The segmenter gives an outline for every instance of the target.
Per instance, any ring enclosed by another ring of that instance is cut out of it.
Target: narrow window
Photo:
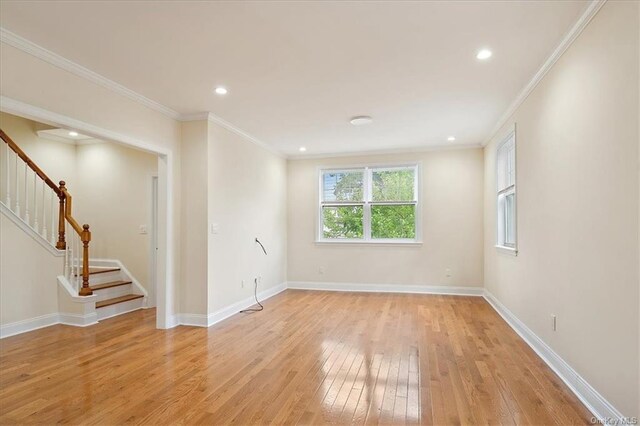
[[[512,132],[500,145],[497,150],[497,156],[496,160],[497,168],[497,246],[515,251],[517,247],[516,196],[516,157],[515,132]]]

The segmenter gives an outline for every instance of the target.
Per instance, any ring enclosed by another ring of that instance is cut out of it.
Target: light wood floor
[[[140,311],[110,319],[90,328],[56,326],[0,340],[0,421],[2,425],[20,423],[120,424],[125,423],[168,424],[313,424],[332,423],[513,424],[588,424],[591,416],[570,391],[482,298],[445,296],[288,291],[266,301],[263,313],[239,314],[211,328],[179,327],[164,331],[155,329],[155,311]]]

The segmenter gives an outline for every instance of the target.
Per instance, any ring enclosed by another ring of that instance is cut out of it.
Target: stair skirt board
[[[98,321],[99,321],[119,315],[145,308],[143,305],[144,297],[138,298],[119,303],[117,303],[99,308],[96,309],[97,317]]]

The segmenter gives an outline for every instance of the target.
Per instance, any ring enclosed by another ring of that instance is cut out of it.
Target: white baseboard
[[[483,287],[459,286],[435,286],[388,284],[339,283],[323,282],[292,282],[286,283],[289,289],[329,291],[360,292],[404,293],[421,294],[451,295],[468,296],[483,296]]]
[[[85,315],[68,313],[59,313],[59,323],[61,324],[75,326],[80,327],[84,327],[96,324],[98,323],[97,313],[93,312]]]
[[[485,289],[483,296],[493,308],[507,323],[537,354],[559,377],[591,412],[597,418],[601,421],[609,420],[605,424],[615,424],[609,419],[615,419],[618,424],[623,424],[624,415],[601,395],[564,360],[556,353],[540,338],[501,303],[498,299]]]
[[[52,313],[11,323],[0,325],[0,339],[16,335],[59,324],[83,327],[95,324],[97,323],[97,317],[95,313],[85,315],[64,313]]]
[[[178,314],[177,319],[177,323],[180,325],[206,327],[211,326],[255,304],[255,298],[252,296],[207,315],[203,314],[194,314],[186,313]],[[259,300],[263,301],[278,294],[287,289],[287,283],[285,282],[260,292],[257,295]]]
[[[27,332],[54,325],[59,323],[59,313],[52,313],[36,317],[0,325],[0,338],[4,338]]]

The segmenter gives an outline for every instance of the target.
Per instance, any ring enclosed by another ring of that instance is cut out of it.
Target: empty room
[[[499,1],[120,1],[0,0],[0,425],[231,425],[418,424],[433,425],[638,425],[640,416],[640,0]]]

